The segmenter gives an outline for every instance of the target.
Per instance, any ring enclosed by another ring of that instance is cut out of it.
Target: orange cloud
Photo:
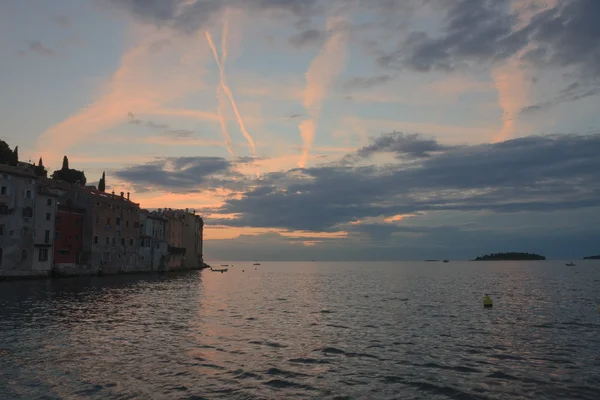
[[[345,18],[337,16],[328,18],[327,23],[327,29],[330,35],[320,52],[311,64],[306,74],[306,86],[303,93],[303,105],[309,115],[309,119],[302,121],[298,126],[303,143],[302,153],[298,165],[303,169],[306,165],[310,150],[314,142],[317,125],[323,103],[331,86],[344,67],[346,55],[346,45],[348,38],[348,32],[344,28]]]
[[[128,112],[143,114],[158,114],[165,105],[190,93],[201,89],[203,85],[198,78],[203,72],[202,66],[206,57],[206,48],[199,48],[194,44],[195,51],[190,51],[191,45],[197,38],[180,38],[169,40],[174,34],[167,30],[155,30],[144,34],[141,43],[129,50],[122,56],[119,68],[110,79],[102,95],[93,102],[58,124],[49,128],[39,136],[37,146],[44,158],[49,160],[60,159],[67,149],[83,142],[93,134],[116,126],[124,122]],[[168,41],[169,46],[158,46]]]
[[[223,61],[220,61],[217,52],[215,45],[209,32],[205,30],[205,35],[210,48],[213,54],[216,63],[218,67],[220,76],[219,81],[220,87],[229,99],[236,118],[243,135],[246,139],[254,155],[256,155],[256,147],[253,139],[246,129],[244,122],[240,114],[232,92],[226,82],[224,64],[226,53],[226,49],[224,54]],[[227,25],[224,26],[224,36],[223,40],[226,40]],[[220,121],[223,121],[221,112],[220,110]],[[221,122],[221,127],[223,128],[225,122]],[[225,44],[222,46],[225,48]]]

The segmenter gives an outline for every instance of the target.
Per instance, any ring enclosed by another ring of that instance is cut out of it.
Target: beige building
[[[42,185],[28,164],[20,163],[18,167],[0,165],[0,277],[21,276],[45,276],[49,274],[52,267],[52,260],[54,233],[54,220],[56,213],[56,195]]]

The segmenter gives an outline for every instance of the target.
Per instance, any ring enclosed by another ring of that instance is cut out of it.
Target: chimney
[[[114,189],[112,192],[113,197],[115,194]]]
[[[120,192],[121,199],[125,198],[124,197],[124,192]]]
[[[130,192],[127,192],[127,200],[131,199],[130,198]]]

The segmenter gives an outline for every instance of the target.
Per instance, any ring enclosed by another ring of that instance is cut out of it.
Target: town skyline
[[[551,259],[574,259],[600,253],[600,118],[596,108],[600,91],[600,31],[594,18],[600,12],[599,3],[591,0],[410,1],[360,0],[212,1],[62,0],[46,4],[28,0],[0,5],[3,38],[0,48],[6,56],[0,99],[0,117],[4,122],[0,138],[19,150],[21,159],[36,163],[41,156],[48,171],[59,170],[64,156],[96,186],[105,170],[107,191],[128,192],[145,208],[194,209],[205,218],[205,253],[208,260],[375,260],[470,259],[483,253],[517,251],[539,253]]]

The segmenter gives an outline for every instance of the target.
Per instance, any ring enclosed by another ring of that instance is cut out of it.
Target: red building
[[[80,264],[83,250],[83,222],[85,214],[85,210],[62,205],[59,204],[55,222],[54,262],[56,264]]]

